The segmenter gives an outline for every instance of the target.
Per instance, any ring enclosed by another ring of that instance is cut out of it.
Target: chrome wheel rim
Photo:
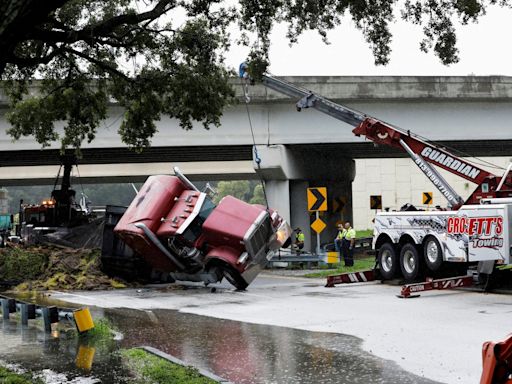
[[[411,274],[414,272],[416,265],[416,261],[414,255],[412,251],[406,250],[408,251],[405,251],[403,259],[404,259],[404,268],[407,273]]]
[[[391,252],[388,250],[386,250],[382,253],[381,258],[381,266],[384,271],[389,272],[392,270],[393,264],[393,258]]]
[[[434,241],[429,241],[426,248],[427,252],[426,251],[428,261],[433,264],[437,261],[438,257],[439,250],[436,242]]]

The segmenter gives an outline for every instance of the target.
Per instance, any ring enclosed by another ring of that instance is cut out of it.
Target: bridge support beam
[[[312,250],[316,249],[316,235],[310,226],[316,215],[307,211],[307,187],[326,187],[328,192],[328,211],[320,213],[320,217],[327,225],[320,238],[322,245],[332,242],[337,233],[336,224],[341,222],[352,221],[351,184],[355,176],[355,166],[353,160],[345,157],[340,153],[324,153],[314,150],[302,151],[289,149],[283,145],[274,145],[270,146],[257,146],[253,161],[256,172],[265,180],[266,191],[270,206],[278,210],[281,215],[289,221],[293,228],[300,227],[305,235],[305,250]]]

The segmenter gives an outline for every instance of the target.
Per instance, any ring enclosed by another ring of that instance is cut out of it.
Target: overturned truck
[[[167,277],[172,280],[201,281],[206,284],[218,282],[225,278],[237,289],[245,289],[265,266],[276,250],[290,245],[291,227],[277,212],[260,205],[249,204],[227,195],[216,206],[207,193],[200,191],[176,168],[175,176],[165,175],[150,176],[127,209],[110,206],[107,211],[103,247],[103,263],[107,273],[123,275],[145,272]]]

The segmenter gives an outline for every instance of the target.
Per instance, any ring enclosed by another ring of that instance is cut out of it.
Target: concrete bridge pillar
[[[337,153],[325,153],[310,148],[306,150],[296,149],[291,150],[283,145],[273,145],[269,146],[257,146],[254,152],[254,168],[265,181],[266,191],[270,206],[275,209],[291,224],[293,228],[300,227],[305,235],[305,249],[309,251],[316,249],[316,233],[310,228],[310,224],[315,220],[315,214],[307,211],[307,188],[314,187],[326,187],[328,192],[328,210],[320,213],[320,218],[327,226],[320,236],[321,245],[332,242],[337,232],[336,226],[337,222],[352,221],[351,184],[355,175],[355,168],[354,161]]]

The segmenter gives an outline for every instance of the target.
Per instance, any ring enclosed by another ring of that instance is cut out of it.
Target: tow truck
[[[36,243],[41,240],[41,236],[48,234],[59,232],[65,232],[72,228],[87,224],[92,218],[91,213],[84,198],[79,202],[76,201],[76,192],[71,186],[71,174],[73,167],[77,165],[77,161],[76,156],[67,154],[60,157],[61,164],[55,180],[54,187],[50,198],[44,200],[39,204],[27,204],[20,200],[20,209],[19,213],[21,226],[19,234],[26,245]],[[56,189],[61,173],[63,169],[61,180],[60,189]]]
[[[422,211],[409,204],[401,212],[381,212],[376,214],[372,247],[376,254],[381,277],[385,280],[392,279],[401,274],[407,282],[415,281],[419,276],[438,274],[454,263],[465,266],[469,263],[478,263],[478,273],[492,274],[495,265],[511,265],[510,247],[512,243],[512,163],[502,176],[493,174],[433,143],[426,141],[409,131],[401,129],[383,121],[327,99],[311,91],[265,73],[261,78],[262,84],[271,89],[297,99],[296,108],[298,112],[308,108],[313,108],[353,127],[352,132],[357,136],[362,136],[378,145],[388,145],[406,152],[418,167],[447,200],[447,210],[431,211]],[[466,201],[450,186],[434,165],[478,185]],[[247,66],[243,62],[240,66],[240,77],[249,83],[253,83],[247,71]]]

